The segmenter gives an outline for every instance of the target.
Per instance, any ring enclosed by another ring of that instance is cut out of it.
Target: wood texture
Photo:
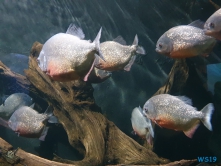
[[[30,95],[35,98],[40,98],[45,100],[48,104],[52,105],[54,109],[53,114],[57,116],[67,133],[70,145],[77,149],[80,153],[84,155],[84,159],[80,161],[72,161],[55,158],[56,161],[50,161],[26,152],[21,149],[15,150],[15,156],[19,157],[18,164],[36,166],[46,165],[63,166],[73,165],[86,166],[93,166],[117,164],[129,165],[138,164],[152,165],[167,164],[164,166],[173,166],[178,165],[183,166],[188,163],[195,163],[195,160],[189,161],[184,160],[177,162],[169,163],[169,160],[158,157],[150,148],[146,148],[142,146],[118,129],[116,125],[101,114],[101,110],[95,103],[93,96],[93,89],[90,83],[79,81],[75,81],[63,83],[51,80],[46,74],[42,72],[38,65],[36,60],[42,48],[42,44],[35,42],[33,45],[29,58],[29,69],[25,70],[26,77],[12,72],[5,65],[0,62],[0,80],[4,83],[6,90],[11,92],[10,88],[17,85],[17,92],[20,89],[30,91]],[[185,65],[185,61],[180,61],[175,63],[175,65],[171,71],[168,81],[157,93],[165,93],[175,87],[173,83],[175,80],[175,76],[180,73],[179,66],[184,65],[185,70],[184,75],[188,78],[188,71]],[[10,151],[12,147],[0,138],[0,145],[1,153]],[[2,155],[3,159],[6,155]]]

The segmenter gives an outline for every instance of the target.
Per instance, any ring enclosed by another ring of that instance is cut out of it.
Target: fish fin
[[[157,123],[157,119],[149,119],[152,120],[153,123],[157,125],[161,128],[163,127]]]
[[[99,57],[96,53],[95,56],[95,65],[94,63],[95,66],[99,65]]]
[[[43,71],[46,72],[47,70],[47,59],[46,55],[43,55]]]
[[[105,61],[105,60],[102,53],[100,49],[100,39],[101,35],[102,27],[101,27],[96,37],[93,42],[95,45],[95,47],[98,53],[99,53],[99,57],[103,60]]]
[[[202,123],[207,127],[207,130],[208,128],[211,132],[212,130],[212,126],[210,121],[211,119],[212,114],[214,110],[214,105],[211,103],[207,104],[201,111],[204,115],[202,120],[201,118]]]
[[[103,66],[102,68],[100,61],[100,57],[96,54],[95,55],[95,60],[94,65],[96,68],[101,69],[103,70]]]
[[[33,103],[30,107],[29,105],[30,108],[34,109],[35,103]]]
[[[16,133],[18,137],[20,137],[20,133],[18,132],[14,132]]]
[[[96,59],[97,58],[95,58],[92,64],[90,69],[86,75],[85,75],[83,80],[86,81],[87,81],[90,74],[94,67],[94,66]]]
[[[186,136],[190,138],[192,138],[196,130],[199,126],[200,125],[198,121],[194,126],[193,124],[193,128],[192,126],[189,130],[186,131],[183,131]]]
[[[146,139],[148,144],[153,145],[153,138],[150,133],[147,133],[146,135]]]
[[[39,136],[39,140],[44,141],[46,136],[48,132],[49,127],[44,127],[43,131],[42,132],[40,138]]]
[[[146,118],[147,118],[143,112],[143,109],[139,106],[138,108],[142,115]],[[148,119],[149,119],[149,118],[148,117]]]
[[[132,136],[133,135],[137,135],[135,131],[131,131]]]
[[[149,131],[150,135],[154,138],[154,131],[150,120],[147,118],[149,121],[149,125],[146,127]]]
[[[146,116],[145,115],[143,112],[143,109],[139,106],[138,108],[141,113],[145,118],[146,122],[150,125],[148,125],[145,127],[149,130],[149,134],[150,133],[153,138],[154,136],[154,132],[153,127],[151,121],[151,119],[150,119]]]
[[[112,72],[100,69],[97,69],[95,66],[96,74],[96,75],[100,77],[101,79],[105,79],[106,78],[111,77],[112,73]]]
[[[145,55],[146,53],[145,49],[143,47],[139,46],[138,45],[136,52],[138,54],[140,54]]]
[[[126,45],[126,41],[124,40],[122,36],[118,36],[114,39],[113,40],[113,41],[118,43],[122,45]]]
[[[0,125],[6,127],[6,128],[10,128],[8,125],[8,121],[4,120],[5,119],[0,118]]]
[[[137,47],[138,43],[138,38],[137,34],[136,34],[132,45],[136,45]]]
[[[124,68],[125,71],[130,71],[131,67],[133,64],[136,58],[136,55],[132,56],[129,62]]]
[[[192,105],[192,100],[189,98],[185,96],[174,96],[177,98],[180,100],[181,100],[185,103],[189,105]]]
[[[51,105],[49,105],[44,113],[45,114],[49,115],[47,116],[52,116],[53,114],[53,106]]]
[[[85,35],[83,32],[83,31],[79,26],[78,28],[75,24],[71,23],[68,28],[66,32],[66,34],[70,34],[78,37],[81,39],[84,39]]]
[[[202,29],[204,29],[204,22],[199,19],[197,20],[196,20],[192,22],[189,24],[187,25],[195,27]]]
[[[53,115],[54,116],[50,116],[48,119],[48,122],[51,123],[59,123],[59,121],[57,117]]]
[[[5,100],[11,95],[3,95],[2,98],[2,103],[4,107],[5,104]]]

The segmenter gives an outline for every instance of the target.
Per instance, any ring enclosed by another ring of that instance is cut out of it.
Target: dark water
[[[83,30],[87,39],[93,40],[101,27],[103,28],[101,41],[111,40],[120,35],[126,40],[127,44],[132,44],[135,35],[137,34],[139,39],[139,44],[145,48],[147,54],[140,57],[140,62],[134,64],[130,72],[114,72],[111,78],[100,84],[94,84],[94,95],[96,102],[102,109],[107,118],[112,121],[124,132],[130,136],[132,129],[130,120],[131,112],[134,107],[141,106],[162,86],[174,62],[155,52],[155,44],[158,39],[165,31],[174,26],[184,24],[188,24],[197,19],[204,21],[216,10],[214,6],[210,4],[208,0],[114,0],[77,0],[73,1],[69,0],[53,0],[49,1],[39,0],[1,0],[0,5],[0,60],[4,61],[6,56],[11,57],[5,64],[16,66],[14,70],[18,69],[26,68],[28,64],[19,65],[13,64],[13,60],[17,61],[19,58],[11,55],[10,53],[22,54],[27,56],[32,45],[36,41],[43,43],[49,38],[55,34],[61,32],[65,32],[70,23],[78,24]],[[155,151],[159,156],[170,158],[171,160],[188,159],[196,158],[199,155],[218,155],[208,147],[208,140],[211,135],[202,125],[200,131],[192,141],[186,138],[182,133],[169,139],[159,135],[155,142]],[[54,146],[60,147],[59,153],[66,151],[60,142],[52,144],[48,142],[41,143],[37,140],[27,140],[28,144],[33,145],[28,147],[25,146],[26,139],[19,138],[14,134],[6,130],[1,129],[0,135],[15,146],[19,146],[28,151],[46,157],[50,158],[51,152],[44,154],[40,153],[35,147],[41,145],[40,147],[54,147],[51,149],[56,149]],[[187,88],[185,94],[193,98],[196,107],[200,109],[212,99],[200,88],[191,90]],[[221,58],[218,54],[221,48],[219,42],[213,51]],[[220,0],[213,0],[219,5],[221,5]],[[206,63],[217,62],[213,59]],[[158,133],[163,129],[156,129]],[[64,158],[69,156],[65,152]],[[63,142],[67,142],[67,138],[65,138]],[[81,158],[79,156],[71,159]],[[191,87],[198,87],[196,84]],[[69,148],[70,152],[74,150]]]

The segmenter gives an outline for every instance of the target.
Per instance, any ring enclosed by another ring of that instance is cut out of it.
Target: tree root
[[[75,81],[63,83],[51,80],[46,74],[41,71],[37,64],[36,59],[41,51],[42,45],[37,42],[33,45],[29,59],[29,69],[25,70],[26,77],[14,73],[1,63],[0,66],[0,79],[7,83],[6,89],[10,89],[10,87],[15,86],[14,81],[19,88],[30,90],[31,95],[42,98],[54,107],[54,115],[58,117],[59,121],[63,126],[67,133],[70,145],[77,149],[80,153],[84,155],[84,159],[80,161],[61,160],[68,164],[87,166],[87,165],[94,166],[110,164],[144,164],[149,165],[169,163],[168,160],[160,158],[149,149],[142,146],[122,132],[116,127],[114,123],[105,118],[100,112],[100,108],[95,103],[93,96],[93,88],[90,84],[80,81]],[[27,162],[35,161],[33,160],[25,159],[24,164],[29,165],[34,165],[26,163]],[[38,156],[38,160],[45,160],[40,158]],[[16,154],[21,151],[20,148]],[[32,155],[28,155],[26,156],[33,157]],[[11,83],[11,79],[15,80]]]

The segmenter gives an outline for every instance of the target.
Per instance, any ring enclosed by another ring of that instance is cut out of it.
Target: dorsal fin
[[[132,46],[133,45],[137,46],[138,44],[138,37],[136,33]]]
[[[143,114],[143,109],[139,106],[138,108],[141,113]]]
[[[120,36],[118,36],[114,39],[112,40],[120,44],[125,45],[126,45],[126,41],[124,40],[122,36],[118,35]]]
[[[200,20],[196,20],[191,23],[187,25],[195,27],[202,29],[204,29],[204,22]]]
[[[29,107],[33,109],[34,109],[35,103],[34,103]]]
[[[185,103],[189,105],[192,105],[192,100],[189,98],[185,96],[174,96],[177,98],[180,100],[181,100]]]
[[[83,32],[83,31],[79,26],[78,28],[75,24],[71,23],[68,28],[66,32],[66,34],[70,34],[78,37],[81,39],[84,39],[85,35]]]

